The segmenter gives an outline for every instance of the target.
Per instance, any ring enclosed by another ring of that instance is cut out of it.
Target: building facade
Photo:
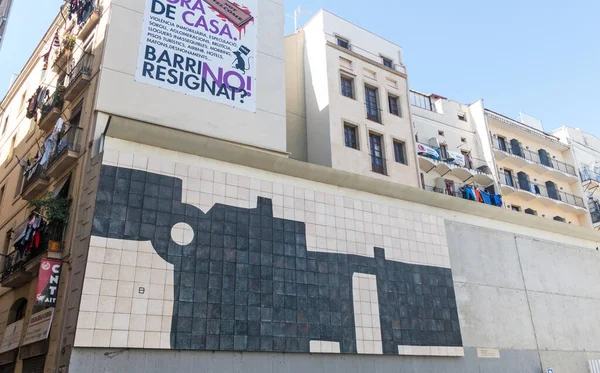
[[[322,10],[303,31],[283,40],[283,1],[248,0],[224,4],[216,1],[106,0],[63,7],[2,104],[6,132],[1,137],[2,171],[0,209],[3,256],[0,303],[0,372],[214,371],[232,372],[379,371],[470,372],[491,371],[538,372],[547,366],[558,372],[585,373],[589,362],[600,359],[598,305],[598,232],[422,190],[415,138],[436,137],[427,112],[411,114],[406,77],[398,48]],[[441,100],[442,117],[434,119],[446,128],[447,144],[470,152],[473,159],[495,160],[482,102],[466,106]],[[448,176],[463,180],[470,175],[485,187],[488,169],[466,164]],[[394,141],[404,141],[404,162],[392,165]],[[345,136],[345,122],[357,129],[356,136]],[[357,100],[342,95],[350,86]],[[353,85],[342,85],[342,77],[353,78]],[[412,118],[425,124],[418,132]]]
[[[289,118],[288,122],[291,157],[312,163],[412,186],[419,186],[408,100],[408,87],[405,67],[402,62],[402,51],[400,47],[322,9],[299,32],[286,37],[287,89]],[[302,141],[298,142],[298,138],[306,138],[306,144]],[[302,148],[295,149],[296,144]]]
[[[6,30],[11,8],[12,0],[3,0],[1,1],[0,2],[0,50],[2,46],[2,44]]]
[[[575,162],[575,166],[578,171],[584,191],[584,200],[588,207],[594,229],[600,229],[600,207],[598,199],[600,195],[598,189],[600,178],[600,148],[600,139],[592,135],[568,126],[564,126],[552,132],[552,133],[572,148]]]

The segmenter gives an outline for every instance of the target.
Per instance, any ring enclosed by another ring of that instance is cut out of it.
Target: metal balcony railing
[[[69,76],[69,85],[67,91],[73,83],[81,76],[91,76],[92,70],[93,56],[91,53],[85,52],[78,61],[71,69]]]
[[[24,179],[23,184],[22,191],[24,191],[30,186],[34,183],[41,178],[46,178],[45,171],[44,167],[41,164],[37,163],[35,165],[30,167],[29,169],[24,172]]]
[[[600,183],[600,174],[586,167],[582,167],[579,171],[580,175],[580,178],[582,182],[594,181]]]
[[[558,170],[576,177],[577,175],[575,167],[566,163],[553,159],[542,160],[539,154],[528,149],[524,149],[520,146],[518,147],[514,147],[508,142],[501,144],[496,137],[492,140],[494,149],[502,151],[506,153],[546,167]]]
[[[547,186],[538,183],[526,182],[522,180],[515,180],[512,185],[507,181],[502,182],[502,184],[524,191],[528,192],[545,197],[551,199],[563,202],[577,207],[586,208],[584,202],[583,198],[567,193],[563,192],[559,190],[549,190]]]
[[[595,212],[591,212],[591,216],[593,224],[595,224],[600,223],[600,212],[594,211]]]
[[[42,103],[40,121],[53,109],[56,108],[62,110],[64,103],[64,86],[59,86],[52,95],[48,96],[44,102]]]
[[[41,242],[39,247],[23,252],[16,250],[12,252],[5,257],[4,267],[1,274],[0,281],[4,280],[12,274],[16,272],[45,251],[47,245],[43,246]]]
[[[48,161],[47,168],[49,168],[65,153],[69,151],[79,151],[80,149],[79,141],[82,128],[78,127],[71,126],[63,133],[58,135],[58,140],[50,156]]]

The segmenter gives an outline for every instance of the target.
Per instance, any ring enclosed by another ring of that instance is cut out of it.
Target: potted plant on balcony
[[[41,198],[35,199],[29,202],[30,207],[33,207],[42,216],[46,223],[44,231],[48,239],[48,250],[54,252],[59,252],[64,228],[68,220],[70,203],[69,199],[58,197],[47,191]]]
[[[55,108],[61,111],[63,107],[64,103],[64,93],[66,89],[65,85],[59,84],[56,88],[55,92],[52,96],[50,101],[43,106],[41,110],[42,111],[41,115],[43,117]]]
[[[63,39],[62,43],[63,49],[64,51],[69,53],[72,52],[75,46],[76,42],[76,38],[75,36],[71,34],[67,34]]]

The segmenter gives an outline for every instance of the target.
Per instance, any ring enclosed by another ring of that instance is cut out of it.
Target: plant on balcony
[[[71,52],[74,48],[76,43],[76,38],[74,35],[70,34],[69,34],[64,37],[62,42],[63,50]]]
[[[53,193],[47,192],[40,198],[29,201],[29,206],[34,208],[42,217],[46,222],[46,227],[44,232],[49,240],[49,250],[59,247],[64,228],[68,220],[69,214],[70,200],[65,198],[57,197]],[[55,249],[51,251],[59,251]]]
[[[62,110],[64,103],[64,95],[66,87],[61,84],[59,84],[56,89],[55,93],[51,96],[51,100],[48,101],[42,108],[42,114],[41,112],[42,117],[49,113],[53,108],[57,108],[58,110]]]

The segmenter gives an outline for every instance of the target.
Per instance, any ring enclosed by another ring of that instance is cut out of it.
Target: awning
[[[440,160],[440,156],[437,150],[427,145],[419,143],[417,143],[417,153],[420,155],[428,156],[437,160]]]

